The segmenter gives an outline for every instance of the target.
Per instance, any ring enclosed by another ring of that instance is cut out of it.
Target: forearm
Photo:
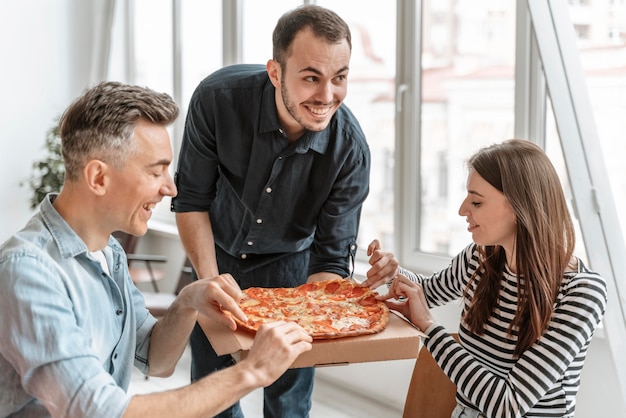
[[[179,389],[153,394],[134,396],[125,412],[124,417],[142,417],[149,416],[153,418],[163,417],[168,418],[174,416],[183,418],[188,417],[202,417],[213,416],[225,409],[253,390],[264,385],[259,378],[247,365],[244,361],[226,369],[213,373],[197,382]]]
[[[343,278],[339,275],[334,273],[324,272],[318,272],[320,273],[315,273],[309,276],[307,280],[308,283],[327,280],[338,279]]]
[[[172,374],[184,350],[197,319],[197,310],[188,306],[184,306],[180,295],[175,302],[169,308],[164,317],[159,320],[155,325],[151,334],[149,356],[149,375],[153,376],[166,377]]]
[[[185,212],[176,214],[176,220],[180,238],[184,248],[199,278],[205,278],[217,276],[219,273],[216,260],[215,251],[215,247],[211,222],[208,213],[204,212]]]

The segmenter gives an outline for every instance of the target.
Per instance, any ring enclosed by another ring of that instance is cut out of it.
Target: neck
[[[53,205],[59,214],[85,243],[89,251],[95,251],[100,250],[106,247],[111,232],[108,232],[102,228],[102,224],[96,218],[94,221],[94,216],[97,217],[98,210],[91,210],[95,207],[91,202],[90,198],[83,195],[77,195],[70,185],[65,185],[61,192],[54,201]],[[80,205],[75,203],[80,201]]]

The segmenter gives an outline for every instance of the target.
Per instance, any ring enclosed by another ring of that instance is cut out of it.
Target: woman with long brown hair
[[[586,268],[581,260],[573,256],[575,240],[573,225],[558,176],[549,159],[540,147],[526,140],[509,140],[481,149],[470,158],[466,197],[460,206],[459,214],[466,218],[473,242],[454,258],[447,268],[430,276],[417,275],[400,267],[393,254],[380,250],[376,240],[367,248],[371,266],[364,285],[376,287],[387,281],[390,292],[382,297],[390,308],[399,311],[426,334],[424,344],[444,371],[457,386],[457,406],[452,417],[573,417],[580,376],[589,343],[604,314],[607,299],[605,279]],[[433,317],[429,309],[460,298],[463,304],[458,343]]]

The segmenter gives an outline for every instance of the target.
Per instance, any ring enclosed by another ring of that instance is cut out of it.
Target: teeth
[[[313,113],[317,115],[322,115],[327,114],[330,108],[320,108],[322,109],[317,108],[313,108],[309,107],[309,110]]]

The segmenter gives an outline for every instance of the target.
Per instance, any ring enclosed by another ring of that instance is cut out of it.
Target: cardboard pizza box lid
[[[406,320],[391,312],[387,326],[383,331],[375,334],[353,337],[348,337],[325,340],[314,340],[312,350],[301,354],[290,368],[332,366],[368,362],[417,358],[420,346],[420,336],[425,336]],[[200,316],[198,321],[218,355],[231,354],[238,361],[245,358],[253,342],[254,334],[241,330],[234,331],[206,316]]]

